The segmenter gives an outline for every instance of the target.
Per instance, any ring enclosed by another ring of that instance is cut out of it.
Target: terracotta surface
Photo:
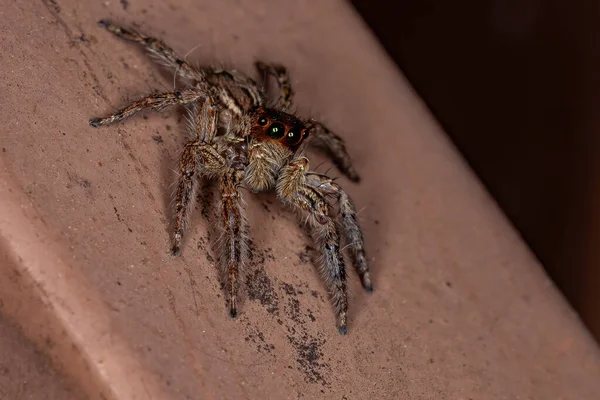
[[[464,0],[459,6],[446,0],[390,1],[352,0],[355,5],[420,95],[430,107],[457,147],[540,260],[548,273],[600,343],[600,267],[600,216],[598,205],[600,201],[600,120],[598,112],[600,101],[600,54],[597,50],[600,33],[600,3],[581,1],[567,7],[557,7],[554,1],[524,0]]]
[[[0,304],[4,312],[93,398],[120,399],[274,398],[397,399],[600,399],[600,353],[584,328],[403,78],[353,12],[344,2],[243,1],[87,2],[48,0],[35,3],[10,2],[1,9],[0,78],[2,134],[0,144],[0,274]],[[309,241],[294,218],[270,195],[246,196],[255,252],[248,270],[239,319],[229,320],[214,264],[215,196],[203,196],[180,259],[168,255],[168,197],[178,151],[183,141],[176,112],[133,119],[121,125],[97,130],[86,125],[89,118],[106,113],[145,92],[172,88],[172,77],[162,73],[135,46],[121,42],[96,26],[97,19],[107,17],[124,24],[138,23],[145,32],[161,36],[183,55],[198,45],[189,59],[232,64],[250,72],[255,57],[283,62],[291,69],[300,112],[324,119],[345,137],[364,181],[358,186],[341,179],[359,207],[373,269],[375,293],[363,294],[353,273],[349,336],[339,336],[324,288],[310,262]]]
[[[53,399],[69,399],[78,400],[87,398],[72,381],[54,369],[49,359],[24,337],[18,328],[0,316],[0,399],[38,399],[42,398]]]

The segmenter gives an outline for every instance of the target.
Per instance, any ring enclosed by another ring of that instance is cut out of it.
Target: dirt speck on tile
[[[254,267],[256,268],[249,272],[246,278],[246,289],[249,300],[261,302],[260,303],[270,314],[277,315],[279,314],[279,299],[277,294],[274,289],[272,282],[269,276],[265,272],[263,267]]]

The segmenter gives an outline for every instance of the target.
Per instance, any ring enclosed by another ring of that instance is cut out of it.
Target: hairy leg
[[[355,207],[352,201],[345,191],[329,177],[313,173],[309,173],[306,178],[306,184],[322,193],[334,195],[337,199],[339,205],[340,221],[347,241],[352,253],[354,265],[361,279],[362,285],[366,291],[371,292],[373,289],[364,247],[364,242],[362,232],[357,220]]]
[[[132,30],[114,24],[107,20],[100,20],[98,24],[117,36],[126,40],[133,41],[142,44],[147,50],[167,67],[174,69],[181,77],[190,81],[202,81],[204,77],[203,73],[195,68],[180,57],[167,45],[163,42],[155,38],[150,37]]]
[[[206,96],[203,102],[195,102],[190,105],[189,110],[189,128],[191,136],[200,143],[212,144],[217,131],[217,123],[218,115],[217,108],[211,96]]]
[[[173,229],[171,253],[175,256],[179,256],[181,243],[183,236],[188,224],[189,215],[192,208],[198,183],[197,178],[199,159],[197,142],[186,144],[181,154],[179,165],[179,176],[177,188],[175,194],[175,216]]]
[[[197,189],[199,178],[203,176],[210,178],[222,173],[225,168],[225,160],[218,154],[214,148],[209,145],[203,144],[197,141],[187,143],[180,156],[179,171],[179,177],[174,199],[175,207],[175,215],[173,227],[171,253],[176,256],[180,255],[181,247],[181,243],[188,224],[190,212],[196,197],[195,194]]]
[[[278,83],[280,91],[280,96],[278,100],[279,106],[284,109],[287,109],[291,106],[294,93],[290,83],[289,75],[286,68],[284,66],[277,64],[269,64],[258,60],[255,64],[260,73],[263,75],[263,82],[265,85],[269,74],[275,77]]]
[[[204,92],[196,88],[186,89],[186,90],[148,95],[136,101],[108,116],[100,118],[96,118],[89,121],[89,124],[94,127],[109,125],[121,121],[147,109],[151,109],[155,111],[160,111],[170,106],[177,105],[184,105],[193,102],[206,95]]]
[[[316,147],[327,153],[332,160],[341,172],[345,174],[348,178],[354,182],[360,182],[360,177],[354,167],[353,167],[351,159],[345,147],[343,139],[331,131],[323,124],[317,121],[309,121],[309,127],[311,134],[309,145]]]
[[[318,189],[307,184],[306,175],[308,168],[308,162],[306,158],[300,157],[293,160],[288,166],[284,167],[277,187],[278,194],[285,202],[308,214],[313,231],[313,238],[321,253],[321,272],[330,291],[333,304],[336,314],[338,330],[342,334],[347,333],[347,317],[348,301],[345,264],[340,248],[340,239],[335,221],[329,215],[329,208],[324,194]]]
[[[232,318],[237,317],[237,295],[239,284],[239,278],[240,270],[248,260],[248,233],[247,224],[244,214],[240,189],[240,185],[243,178],[243,171],[237,169],[229,168],[227,172],[221,177],[220,184],[220,190],[222,202],[221,216],[224,230],[222,239],[219,244],[221,252],[220,259],[226,273],[229,298],[229,313]]]

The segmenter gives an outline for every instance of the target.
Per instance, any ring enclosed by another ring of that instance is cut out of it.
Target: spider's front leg
[[[155,94],[147,95],[125,107],[108,116],[100,118],[95,118],[89,121],[89,124],[94,127],[98,127],[115,123],[121,121],[147,109],[151,109],[155,111],[160,111],[170,106],[177,105],[184,105],[193,102],[207,94],[196,87],[179,91]]]
[[[316,121],[309,121],[308,125],[311,133],[309,144],[322,150],[330,157],[339,170],[347,176],[352,182],[360,182],[360,177],[354,167],[351,159],[346,149],[344,141],[341,137],[337,135],[327,128],[323,123]]]
[[[313,229],[313,237],[322,255],[321,272],[329,288],[334,308],[336,313],[338,330],[342,335],[347,333],[347,317],[348,301],[345,264],[340,248],[340,239],[335,221],[329,214],[329,207],[324,194],[318,189],[308,184],[306,174],[308,170],[308,160],[304,157],[297,157],[284,167],[280,176],[277,187],[278,195],[287,203],[308,214],[310,223]]]
[[[348,245],[351,249],[355,268],[360,276],[362,285],[366,291],[372,292],[373,288],[366,256],[362,231],[358,223],[355,207],[351,199],[345,191],[336,183],[330,178],[324,175],[313,173],[308,173],[306,180],[306,184],[324,194],[336,196],[339,207],[339,217]]]
[[[235,168],[229,168],[221,178],[219,188],[220,188],[222,203],[221,213],[224,232],[220,244],[220,260],[226,274],[229,297],[229,313],[232,318],[237,318],[237,295],[239,284],[239,276],[240,270],[248,260],[248,228],[244,213],[240,188],[244,174],[243,170]]]

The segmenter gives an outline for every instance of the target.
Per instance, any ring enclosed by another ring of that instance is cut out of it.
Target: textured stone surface
[[[0,49],[1,134],[0,147],[0,229],[4,280],[0,287],[2,311],[19,321],[28,335],[95,398],[253,398],[568,399],[597,399],[600,395],[600,355],[593,341],[412,90],[350,8],[344,2],[242,1],[84,2],[48,0],[35,3],[13,2],[3,7]],[[246,275],[239,319],[229,320],[215,267],[215,196],[202,196],[180,258],[168,255],[168,207],[175,162],[184,138],[178,112],[153,114],[100,130],[89,127],[86,120],[106,113],[145,92],[172,88],[172,75],[162,73],[137,47],[120,41],[95,25],[103,17],[164,38],[177,51],[195,61],[227,63],[251,73],[254,58],[280,61],[290,68],[300,113],[322,118],[345,138],[364,181],[358,185],[341,180],[358,205],[373,270],[375,293],[363,293],[352,270],[349,336],[338,335],[326,293],[310,261],[309,241],[293,216],[269,194],[245,195],[255,251]]]
[[[0,315],[0,399],[66,399],[81,400],[86,398],[77,386],[61,373],[56,371],[49,359],[24,337],[20,331],[12,322],[7,320]]]

